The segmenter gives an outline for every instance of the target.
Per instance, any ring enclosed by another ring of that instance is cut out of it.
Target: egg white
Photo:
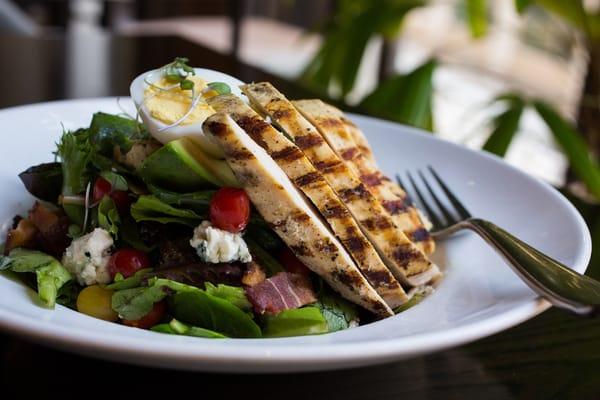
[[[223,152],[210,136],[204,134],[202,128],[203,121],[196,122],[191,124],[179,125],[164,129],[169,125],[151,116],[149,111],[144,103],[144,95],[148,85],[145,81],[153,83],[161,79],[161,70],[153,70],[143,73],[134,79],[130,86],[130,93],[131,97],[139,111],[140,116],[144,124],[150,133],[155,139],[164,144],[182,137],[189,137],[199,144],[203,151],[215,158],[223,158]],[[244,83],[238,79],[224,73],[208,69],[198,68],[194,68],[196,76],[204,79],[207,83],[214,82],[223,82],[229,85],[232,93],[245,100],[239,87]]]

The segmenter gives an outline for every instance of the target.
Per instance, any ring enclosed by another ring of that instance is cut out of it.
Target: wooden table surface
[[[46,348],[18,337],[0,334],[0,393],[13,393],[21,399],[30,394],[52,393],[64,397],[81,397],[96,393],[117,398],[133,395],[140,399],[161,394],[178,396],[189,393],[200,400],[214,395],[221,399],[247,398],[274,399],[412,399],[429,398],[452,399],[538,399],[555,398],[600,399],[600,321],[576,317],[552,308],[539,316],[512,329],[458,348],[400,362],[373,367],[320,373],[277,375],[225,375],[185,372],[146,368],[97,360]],[[0,37],[0,107],[82,96],[127,95],[130,80],[139,73],[170,61],[176,56],[187,55],[194,64],[224,71],[247,81],[266,79],[272,81],[287,93],[303,96],[308,94],[295,85],[234,61],[232,57],[217,54],[181,39],[165,37],[105,37],[101,42],[105,67],[92,65],[89,79],[102,79],[102,82],[87,82],[81,71],[73,73],[73,65],[78,65],[78,58],[95,51],[93,45],[81,51],[68,37],[49,35],[41,39]],[[595,236],[600,239],[599,207],[578,204]],[[592,276],[600,278],[600,257],[595,251],[589,270]]]

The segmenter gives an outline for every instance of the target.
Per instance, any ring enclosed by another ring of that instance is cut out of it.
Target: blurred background
[[[292,96],[321,96],[347,110],[374,115],[419,127],[449,140],[496,153],[523,170],[592,203],[600,196],[600,172],[595,157],[600,151],[599,117],[600,61],[600,0],[224,0],[0,0],[0,77],[0,107],[45,100],[127,94],[129,81],[141,71],[167,63],[176,55],[189,57],[191,65],[220,69],[246,80],[273,79]]]

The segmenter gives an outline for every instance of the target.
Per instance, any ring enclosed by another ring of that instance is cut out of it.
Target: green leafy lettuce
[[[347,329],[353,324],[358,322],[358,311],[356,306],[323,287],[318,297],[318,301],[315,305],[321,312],[327,323],[329,332],[332,332]]]
[[[153,221],[161,223],[177,223],[195,227],[203,218],[192,210],[176,208],[162,201],[154,195],[144,195],[139,197],[137,201],[131,205],[131,214],[136,222],[147,221]]]
[[[104,229],[110,233],[114,238],[117,238],[119,227],[121,222],[118,211],[114,202],[109,196],[104,196],[98,205],[97,216],[98,226]]]
[[[122,152],[128,151],[136,140],[146,139],[148,135],[141,124],[132,119],[120,116],[99,112],[94,114],[89,129],[90,139],[96,150],[101,154],[107,156],[111,156],[115,146],[119,146]]]
[[[263,335],[266,337],[276,337],[297,336],[328,333],[328,323],[319,308],[310,306],[302,308],[285,310],[274,316],[266,315],[264,319]]]
[[[151,328],[152,331],[169,334],[181,335],[197,337],[210,338],[227,338],[227,336],[217,332],[204,328],[193,326],[188,325],[173,318],[169,323],[161,324],[155,326]]]
[[[205,291],[210,295],[224,299],[228,301],[239,308],[243,310],[250,310],[252,306],[248,300],[246,296],[244,288],[221,284],[215,285],[209,282],[205,282]]]
[[[73,132],[64,132],[59,143],[57,145],[57,154],[61,161],[62,173],[62,195],[67,197],[80,195],[85,191],[90,179],[90,175],[88,167],[93,149],[89,139],[88,130],[81,129]],[[83,223],[85,211],[83,204],[72,204],[65,201],[63,207],[66,213],[73,222],[81,226]]]
[[[34,273],[36,276],[37,290],[39,298],[44,305],[50,308],[54,308],[59,290],[62,286],[71,281],[73,277],[69,271],[64,268],[60,262],[53,257],[42,252],[18,248],[11,251],[8,256],[0,256],[0,269],[12,271],[16,273]]]

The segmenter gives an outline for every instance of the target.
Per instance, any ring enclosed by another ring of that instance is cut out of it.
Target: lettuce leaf
[[[123,152],[128,151],[136,140],[140,140],[148,138],[148,134],[144,127],[135,120],[117,115],[107,114],[108,113],[96,112],[93,117],[89,129],[91,142],[102,155],[111,156],[113,151],[114,146],[119,146]]]
[[[227,336],[217,332],[204,328],[192,326],[187,325],[175,319],[171,319],[170,323],[160,324],[155,326],[151,328],[152,331],[169,334],[181,335],[197,337],[210,338],[227,338]]]
[[[153,195],[144,195],[139,197],[137,201],[131,205],[131,214],[136,222],[147,221],[153,221],[165,224],[168,223],[177,223],[195,227],[203,218],[192,210],[176,208],[162,201]]]
[[[328,332],[328,322],[317,307],[310,306],[302,308],[285,310],[274,316],[266,315],[264,319],[263,335],[266,337],[281,337],[319,334]]]
[[[0,269],[5,270],[10,270],[17,273],[35,273],[36,276],[37,290],[39,298],[46,307],[53,308],[60,288],[68,282],[74,279],[71,273],[63,267],[61,263],[53,257],[42,252],[18,248],[11,251],[9,255],[0,257]]]
[[[245,291],[242,287],[238,287],[222,284],[215,285],[209,282],[205,282],[205,287],[206,293],[226,300],[243,310],[249,310],[253,307],[246,297]]]
[[[352,324],[358,322],[358,311],[355,305],[347,301],[338,295],[323,287],[318,297],[318,301],[315,305],[321,312],[327,323],[329,332],[333,332],[349,328]]]
[[[98,226],[104,229],[110,233],[116,240],[117,236],[118,238],[119,226],[121,222],[118,211],[114,202],[109,196],[104,196],[98,205],[97,216]]]

